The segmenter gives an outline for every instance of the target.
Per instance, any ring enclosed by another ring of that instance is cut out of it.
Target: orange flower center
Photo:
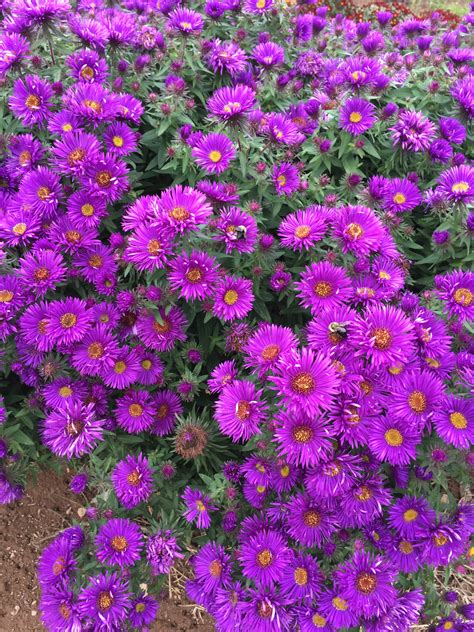
[[[316,383],[312,375],[308,372],[300,372],[291,379],[291,387],[293,391],[301,395],[308,395],[313,392],[316,386]]]
[[[425,411],[427,407],[427,399],[424,393],[420,391],[416,390],[409,395],[408,402],[409,405],[412,410],[417,413],[421,413]]]

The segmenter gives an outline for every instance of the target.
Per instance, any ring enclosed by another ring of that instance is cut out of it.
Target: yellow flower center
[[[89,258],[88,263],[91,267],[97,269],[101,267],[103,263],[103,260],[101,256],[96,254],[97,255],[93,255]]]
[[[403,193],[399,192],[393,196],[393,202],[399,205],[404,204],[406,201],[406,197]]]
[[[305,586],[308,582],[308,573],[306,569],[302,567],[299,567],[295,569],[294,573],[294,577],[295,583],[299,586]]]
[[[20,153],[19,158],[19,162],[20,166],[24,166],[28,165],[31,160],[32,156],[30,151],[25,150]]]
[[[71,124],[70,123],[66,123],[62,125],[62,129],[64,132],[68,132],[72,131],[73,128]]]
[[[230,306],[234,305],[237,302],[238,298],[238,293],[234,290],[228,290],[224,295],[223,299],[226,304]]]
[[[81,212],[85,217],[89,217],[93,215],[94,213],[94,207],[89,203],[87,203],[81,206]]]
[[[177,221],[183,221],[187,220],[190,216],[190,214],[184,207],[180,207],[178,206],[170,210],[169,215],[172,218]]]
[[[454,292],[453,297],[456,303],[468,307],[473,303],[474,294],[467,288],[459,288]]]
[[[372,491],[366,485],[362,485],[359,489],[355,496],[356,499],[362,502],[365,502],[372,498]]]
[[[468,424],[467,423],[467,419],[463,414],[458,412],[454,412],[449,415],[449,419],[451,424],[457,429],[461,430],[466,428]]]
[[[94,359],[99,359],[104,356],[105,351],[103,345],[99,342],[94,342],[89,345],[87,351],[89,358]]]
[[[134,403],[129,406],[128,411],[131,416],[136,418],[137,417],[141,416],[143,413],[143,408],[140,404]]]
[[[41,104],[41,102],[40,98],[36,95],[30,95],[25,99],[25,104],[30,110],[34,110],[39,108]]]
[[[340,597],[336,597],[332,599],[332,603],[335,609],[339,610],[340,611],[346,611],[349,607],[346,601]]]
[[[366,594],[371,594],[375,589],[377,585],[377,580],[376,576],[372,573],[366,572],[362,572],[357,575],[356,584],[357,588],[361,593]]]
[[[156,239],[152,239],[148,242],[147,249],[149,253],[149,254],[153,256],[157,256],[161,251],[161,243]]]
[[[278,184],[282,187],[285,186],[286,182],[286,177],[282,174],[278,176],[277,179]]]
[[[95,74],[93,69],[89,66],[85,65],[81,70],[79,74],[82,78],[86,80],[90,80],[94,78]]]
[[[59,392],[59,395],[64,398],[70,397],[72,395],[73,391],[68,385],[61,387],[58,392]]]
[[[69,153],[69,154],[67,159],[70,166],[73,166],[77,163],[81,161],[85,158],[86,154],[85,150],[81,148],[78,148]]]
[[[249,402],[242,400],[237,403],[236,408],[236,417],[241,421],[247,420],[249,418],[251,411],[251,406]]]
[[[269,549],[265,549],[263,550],[257,554],[257,561],[260,567],[262,568],[266,568],[271,565],[271,564],[273,560],[273,555]]]
[[[291,387],[293,391],[301,395],[309,395],[315,388],[316,384],[314,379],[312,375],[308,372],[298,372],[291,380]]]
[[[190,268],[186,273],[185,275],[187,280],[191,283],[196,284],[194,283],[199,283],[202,279],[203,275],[201,270],[198,268]]]
[[[427,399],[424,393],[420,392],[422,391],[414,390],[410,395],[408,399],[408,403],[410,407],[413,411],[417,413],[421,413],[425,411],[427,407]]]
[[[313,435],[313,430],[310,426],[300,425],[299,426],[295,426],[292,432],[292,437],[297,443],[304,444],[308,443],[312,439]]]
[[[332,285],[328,282],[321,281],[316,283],[314,287],[314,291],[316,295],[320,297],[325,298],[329,296],[333,293],[333,289]]]
[[[42,281],[47,280],[50,276],[50,271],[45,267],[39,267],[34,271],[34,275],[33,275],[36,281]]]
[[[114,367],[114,372],[118,374],[122,374],[126,370],[127,366],[125,362],[123,361],[116,361]]]
[[[146,609],[146,604],[142,603],[144,602],[140,602],[135,605],[135,611],[138,613],[143,613]]]
[[[404,521],[409,523],[412,522],[417,519],[418,515],[418,512],[414,509],[409,509],[404,512],[403,517]]]
[[[100,593],[97,601],[98,607],[101,612],[105,612],[109,610],[112,606],[114,602],[113,596],[110,592],[102,591]]]
[[[80,233],[76,230],[68,230],[70,231],[66,231],[65,236],[67,242],[68,240],[68,243],[72,243],[76,244],[80,242],[82,238]]]
[[[392,336],[390,332],[387,328],[375,328],[371,335],[374,339],[374,344],[375,348],[382,351],[387,349],[391,346],[392,340]]]
[[[276,344],[269,344],[262,350],[261,355],[262,359],[266,361],[271,361],[275,360],[278,356],[280,352],[280,347]]]
[[[141,362],[141,365],[144,370],[150,370],[152,366],[152,362],[148,359],[146,359]]]
[[[399,549],[402,553],[407,554],[407,555],[412,553],[414,549],[413,550],[413,546],[410,542],[403,540],[402,540],[399,545]]]
[[[290,473],[290,469],[288,465],[284,465],[280,470],[280,476],[281,474],[282,478],[286,478],[288,477]]]
[[[385,441],[386,439],[387,444],[393,447],[398,447],[402,445],[404,440],[402,434],[396,429],[393,428],[386,431],[384,435]]]
[[[361,121],[362,120],[362,116],[361,113],[357,112],[352,112],[349,117],[350,122],[353,123],[357,123]]]
[[[26,232],[27,228],[27,227],[26,223],[20,222],[22,223],[18,223],[13,226],[12,231],[15,235],[20,236],[21,236]]]
[[[212,150],[209,154],[209,160],[210,158],[211,162],[216,163],[220,162],[222,159],[222,155],[220,151],[216,150]]]
[[[76,325],[77,321],[77,317],[75,314],[71,313],[66,313],[61,316],[60,321],[62,328],[67,329],[71,328]]]
[[[308,237],[311,231],[311,229],[309,225],[301,225],[296,228],[295,233],[296,238],[301,239]]]
[[[327,620],[322,616],[317,613],[313,615],[312,620],[313,623],[316,628],[322,628],[326,626]]]
[[[98,172],[95,178],[96,183],[101,187],[103,188],[107,188],[110,186],[112,179],[112,173],[106,170],[102,171]]]
[[[99,113],[103,110],[101,104],[96,101],[87,99],[83,101],[83,105],[97,113]]]
[[[117,552],[121,553],[125,551],[127,549],[128,545],[126,538],[123,536],[116,536],[112,538],[111,543],[111,547]]]
[[[356,223],[351,223],[346,227],[345,232],[350,238],[355,240],[360,238],[364,233],[364,231],[360,224]]]
[[[220,577],[222,572],[222,565],[220,561],[218,560],[214,560],[210,563],[209,568],[209,570],[210,574],[214,577]]]
[[[266,4],[266,0],[257,0],[256,6],[258,9],[262,9],[265,8]]]
[[[315,528],[320,525],[321,521],[321,516],[317,511],[313,510],[309,510],[304,513],[303,518],[304,525],[308,527]]]
[[[453,184],[451,189],[453,193],[464,193],[468,191],[469,191],[469,184],[465,181],[460,181],[460,182]]]
[[[127,482],[131,485],[135,487],[139,485],[140,481],[140,475],[137,469],[135,469],[127,475]]]
[[[119,148],[123,147],[124,143],[124,141],[123,137],[116,135],[112,137],[112,142],[115,147]]]

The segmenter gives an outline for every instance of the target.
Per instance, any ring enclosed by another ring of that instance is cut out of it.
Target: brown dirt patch
[[[45,632],[40,620],[38,607],[39,593],[36,578],[36,565],[39,554],[46,544],[59,532],[70,525],[70,521],[81,505],[77,497],[69,491],[65,479],[51,471],[40,472],[37,482],[29,484],[26,494],[21,501],[7,506],[0,506],[0,632]],[[194,608],[176,596],[177,604],[167,600],[161,601],[157,620],[150,632],[184,632],[199,630],[199,632],[212,632],[214,628],[209,617],[205,615],[200,623],[200,614],[193,612]]]

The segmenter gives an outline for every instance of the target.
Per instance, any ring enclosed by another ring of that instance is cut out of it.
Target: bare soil
[[[0,632],[45,632],[40,620],[38,603],[39,593],[36,577],[36,563],[41,550],[62,530],[68,527],[81,504],[77,497],[69,491],[65,479],[50,471],[40,473],[37,481],[29,485],[26,493],[21,501],[7,506],[0,506]],[[161,602],[157,620],[150,632],[186,632],[191,631],[210,632],[214,630],[211,619],[205,615],[201,622],[196,616],[191,605],[182,599],[182,595],[175,594],[174,601],[165,600]]]

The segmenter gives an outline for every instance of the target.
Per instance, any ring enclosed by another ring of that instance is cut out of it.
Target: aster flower
[[[407,179],[394,178],[386,181],[383,197],[383,208],[393,213],[398,213],[407,212],[413,209],[420,204],[422,199],[421,194],[417,186]]]
[[[28,205],[29,210],[34,213],[39,217],[46,219],[50,219],[55,216],[62,194],[62,189],[59,177],[54,173],[45,167],[39,166],[38,168],[27,173],[23,178],[20,186],[19,193],[21,197],[22,203]]]
[[[177,184],[176,186],[165,190],[157,202],[155,211],[158,221],[162,221],[165,225],[169,227],[173,233],[184,233],[192,230],[196,230],[198,226],[205,224],[207,220],[212,213],[212,209],[203,194],[190,187],[183,187]]]
[[[118,344],[116,338],[105,325],[99,324],[91,328],[82,339],[73,352],[71,362],[74,367],[84,375],[95,376],[107,369],[112,369],[114,363],[113,359],[118,351]]]
[[[50,308],[48,303],[40,301],[26,308],[20,319],[20,331],[26,344],[32,345],[40,351],[51,351],[55,343],[53,338],[49,334],[49,316]],[[14,294],[8,289],[0,289],[0,299],[5,299],[0,302],[5,303],[10,294]]]
[[[395,529],[398,535],[411,541],[418,539],[425,532],[427,527],[433,522],[436,516],[435,512],[430,506],[426,499],[408,496],[405,496],[395,501],[388,511],[388,522],[391,527]]]
[[[390,306],[377,306],[367,308],[363,319],[358,316],[354,322],[353,335],[353,344],[357,347],[356,355],[363,355],[368,358],[374,367],[385,366],[393,366],[399,363],[403,364],[409,359],[413,352],[413,327],[402,311]]]
[[[394,465],[404,465],[409,463],[416,458],[416,446],[420,443],[421,439],[420,432],[405,422],[406,420],[378,417],[372,423],[368,440],[369,447],[375,456],[382,461],[386,461]]]
[[[326,222],[323,214],[319,213],[317,206],[311,206],[306,209],[298,211],[285,217],[278,228],[278,233],[280,237],[280,242],[283,247],[290,248],[295,251],[308,250],[313,247],[315,243],[319,241],[324,237],[326,230]]]
[[[276,373],[269,378],[273,384],[271,388],[278,391],[281,400],[290,411],[304,412],[310,416],[318,413],[321,407],[327,406],[334,396],[339,380],[330,359],[321,353],[317,354],[305,347],[301,352],[294,350],[289,351],[281,360],[275,369]]]
[[[58,345],[77,342],[83,338],[88,330],[92,321],[92,312],[87,307],[86,303],[80,299],[74,298],[67,298],[63,301],[54,301],[49,304],[48,323],[48,334]]]
[[[210,378],[208,382],[208,386],[211,393],[220,393],[226,385],[231,384],[237,376],[238,372],[234,360],[219,363],[213,370],[210,375]]]
[[[85,188],[89,187],[108,202],[113,202],[118,200],[128,188],[128,169],[124,163],[111,155],[98,160],[91,164],[86,165],[85,174],[79,179]]]
[[[156,314],[144,313],[140,315],[136,323],[137,331],[139,337],[147,347],[159,351],[166,351],[170,350],[175,346],[177,341],[184,341],[186,338],[184,331],[187,322],[183,313],[178,307],[173,307],[165,314],[165,310],[161,309]]]
[[[338,214],[333,217],[333,236],[341,242],[343,252],[352,252],[358,256],[367,256],[370,252],[377,251],[379,247],[381,239],[386,230],[380,221],[371,209],[363,206],[348,206],[341,209]]]
[[[454,144],[461,145],[466,138],[466,129],[461,122],[454,118],[442,117],[438,120],[438,124],[442,137],[449,142]]]
[[[164,230],[154,223],[145,222],[133,230],[128,239],[128,244],[124,253],[124,258],[135,266],[140,271],[152,272],[156,270],[164,268],[169,264],[172,254],[172,243]]]
[[[440,521],[429,526],[426,531],[423,538],[423,547],[421,559],[426,563],[435,566],[446,566],[462,554],[466,547],[466,539],[467,534],[463,526],[447,523]]]
[[[79,593],[78,602],[79,610],[81,615],[93,621],[99,621],[102,625],[107,627],[118,626],[126,619],[130,605],[130,601],[131,595],[129,591],[128,583],[122,579],[115,573],[106,572],[89,578],[90,583]]]
[[[384,506],[389,504],[391,499],[390,492],[384,488],[382,479],[376,477],[367,476],[359,481],[341,495],[339,499],[339,508],[338,515],[339,521],[343,527],[361,527],[369,524],[382,513]]]
[[[257,64],[261,65],[265,69],[269,69],[284,62],[285,54],[283,47],[270,41],[256,45],[252,52],[252,56]]]
[[[468,204],[474,200],[474,168],[467,165],[461,165],[453,167],[442,172],[438,179],[438,184],[437,191],[441,193],[449,202]]]
[[[438,409],[433,416],[434,425],[437,433],[443,440],[446,444],[453,445],[459,449],[468,449],[474,442],[474,436],[473,432],[474,424],[474,403],[468,399],[462,399],[449,394],[440,403]]]
[[[317,501],[312,499],[307,495],[294,495],[286,505],[287,509],[285,521],[288,533],[292,538],[302,545],[311,548],[315,546],[319,547],[330,538],[332,533],[338,528],[338,524],[333,513],[325,501]]]
[[[97,444],[103,437],[104,420],[96,419],[94,404],[69,403],[63,408],[53,412],[43,421],[41,432],[43,442],[54,454],[69,459],[82,456],[91,452]]]
[[[257,14],[262,14],[269,10],[274,4],[274,0],[245,0],[244,6],[243,8],[246,13]]]
[[[375,122],[376,118],[374,114],[375,108],[371,103],[363,99],[357,98],[353,98],[347,100],[341,109],[339,121],[342,128],[346,131],[355,136],[362,134],[369,130]]]
[[[299,173],[297,168],[290,163],[284,162],[283,163],[274,165],[272,172],[272,181],[279,196],[283,195],[290,196],[298,189],[300,180],[299,179]]]
[[[183,409],[180,399],[177,394],[169,390],[162,390],[154,395],[153,402],[155,408],[154,421],[150,429],[153,434],[160,436],[165,436],[174,430],[177,416],[182,413]]]
[[[92,162],[97,161],[100,155],[101,147],[97,139],[94,135],[81,131],[71,131],[69,134],[63,135],[61,139],[56,141],[52,149],[54,163],[58,170],[73,174],[80,174],[85,172],[86,166]]]
[[[116,95],[112,93],[99,83],[91,83],[79,82],[67,90],[63,98],[66,107],[70,110],[78,117],[80,122],[84,124],[90,124],[96,127],[102,123],[114,120],[119,110],[119,104]]]
[[[257,237],[257,224],[254,217],[237,207],[232,206],[222,211],[217,221],[217,229],[218,233],[214,238],[218,241],[222,241],[225,245],[226,252],[230,253],[235,250],[241,253],[248,253],[254,250]]]
[[[435,128],[432,122],[420,112],[415,112],[404,110],[399,113],[398,120],[391,129],[392,133],[392,141],[395,146],[401,146],[402,150],[416,152],[425,151],[429,146],[435,134]]]
[[[227,169],[236,156],[236,152],[235,147],[230,139],[223,134],[212,133],[202,137],[202,138],[192,146],[192,156],[198,165],[207,172],[213,174],[219,174]]]
[[[280,581],[288,560],[288,551],[285,540],[278,532],[269,530],[267,531],[262,531],[252,537],[240,547],[240,554],[239,556],[243,574],[263,587],[271,587],[273,583]]]
[[[222,42],[221,40],[215,39],[207,56],[207,62],[211,69],[216,73],[222,74],[226,71],[232,78],[243,72],[247,66],[247,56],[244,50],[235,43],[231,41]]]
[[[26,75],[24,80],[18,79],[14,85],[12,94],[9,100],[9,105],[14,114],[23,122],[25,126],[42,125],[49,117],[52,104],[51,100],[53,93],[50,83],[36,75]]]
[[[307,334],[308,346],[315,351],[319,350],[328,352],[335,349],[340,350],[345,350],[348,346],[350,338],[350,333],[353,322],[356,315],[355,311],[345,305],[341,305],[326,309],[307,325]]]
[[[242,605],[242,613],[245,624],[249,629],[261,632],[273,632],[276,630],[286,630],[290,622],[290,616],[286,608],[287,604],[287,600],[276,593],[275,588],[255,590],[248,589],[247,593],[249,600],[244,601]]]
[[[427,371],[412,371],[405,376],[402,382],[394,387],[391,397],[390,410],[393,414],[403,419],[421,429],[437,408],[444,391],[444,385],[438,377]]]
[[[297,346],[297,341],[291,329],[290,328],[264,323],[260,323],[258,330],[249,338],[243,349],[245,366],[262,376],[275,367],[286,352]]]
[[[19,260],[20,267],[19,274],[26,288],[33,289],[36,295],[42,296],[61,282],[62,282],[66,274],[66,269],[63,263],[62,257],[48,250],[40,250],[33,253],[29,253]]]
[[[172,29],[180,32],[181,34],[186,36],[191,35],[198,35],[201,31],[204,25],[204,21],[200,13],[184,7],[179,7],[170,12],[168,22],[168,26]]]
[[[252,281],[232,276],[226,276],[221,279],[215,290],[213,311],[214,315],[224,321],[230,321],[243,318],[251,311],[254,299],[252,288]]]
[[[315,315],[324,309],[332,308],[342,303],[350,297],[351,293],[351,283],[344,269],[325,261],[317,263],[313,263],[306,267],[301,275],[301,280],[295,284],[297,288],[301,303],[305,307],[309,308]]]
[[[207,104],[208,111],[219,120],[228,123],[235,123],[240,121],[244,118],[246,113],[254,107],[256,100],[254,89],[242,84],[238,84],[232,87],[226,87],[220,88],[213,93]]]
[[[320,609],[316,607],[312,607],[310,608],[302,608],[298,615],[298,624],[302,632],[334,632],[334,628],[329,622],[321,613]]]
[[[168,574],[171,569],[174,565],[176,559],[181,559],[185,556],[181,552],[180,548],[177,544],[176,538],[170,530],[166,531],[160,531],[149,536],[146,545],[146,551],[147,561],[151,568],[151,573],[156,576]]]
[[[89,83],[98,82],[104,82],[108,76],[108,68],[107,63],[95,50],[80,50],[67,57],[66,62],[70,69],[71,76],[80,81]]]
[[[152,399],[150,394],[146,391],[132,391],[117,400],[117,405],[115,409],[115,413],[118,425],[129,433],[136,433],[146,431],[153,423],[154,419],[153,414]]]
[[[54,590],[47,590],[42,592],[39,606],[41,613],[41,621],[47,629],[54,630],[67,630],[80,629],[82,624],[74,594],[72,591],[65,587],[61,587]]]
[[[126,156],[136,151],[137,147],[138,134],[130,129],[130,127],[124,123],[118,122],[114,122],[104,131],[104,139],[107,150],[116,155],[121,156]]]
[[[40,141],[31,134],[24,134],[13,137],[10,141],[9,146],[10,156],[7,161],[8,169],[12,171],[12,175],[16,177],[21,177],[26,173],[37,167],[44,155],[44,148]]]
[[[109,520],[99,528],[95,541],[97,559],[103,564],[112,565],[118,565],[123,568],[133,565],[140,559],[140,552],[143,546],[143,541],[139,526],[130,520],[118,518]]]
[[[11,69],[18,67],[25,58],[29,50],[29,42],[23,35],[16,33],[10,33],[4,32],[0,41],[0,75],[4,76]]]
[[[128,616],[131,625],[135,628],[142,628],[150,625],[155,621],[158,610],[158,603],[153,597],[146,595],[142,595],[131,601],[130,610]]]
[[[319,594],[322,580],[322,575],[317,562],[311,555],[305,555],[302,553],[295,553],[292,551],[290,555],[290,560],[288,561],[281,580],[282,592],[286,596],[293,602],[308,598],[314,598]]]
[[[51,589],[54,587],[58,588],[63,584],[69,581],[76,567],[76,562],[73,554],[74,550],[70,542],[66,537],[59,535],[42,551],[38,564],[38,577],[41,587]]]
[[[455,270],[444,275],[435,277],[435,281],[436,293],[441,300],[445,302],[445,309],[448,313],[456,316],[463,320],[470,320],[474,318],[474,273],[467,271]]]
[[[202,529],[200,528],[207,529],[211,523],[210,513],[218,508],[213,505],[209,496],[203,494],[198,490],[193,490],[191,487],[187,486],[184,491],[183,495],[181,497],[185,504],[186,509],[183,514],[183,516],[187,522],[196,522],[197,528]]]
[[[263,128],[263,132],[270,138],[270,140],[278,144],[293,145],[300,145],[304,140],[304,136],[299,132],[299,128],[292,121],[288,115],[279,113],[272,113],[265,116]]]
[[[214,594],[217,588],[226,586],[230,583],[232,566],[230,557],[221,545],[211,541],[204,545],[192,559],[192,563],[195,573],[196,579],[203,587],[206,592]]]
[[[251,437],[259,432],[259,426],[266,418],[267,405],[262,400],[262,390],[257,390],[254,384],[248,381],[236,380],[224,387],[215,406],[215,418],[218,423],[222,433],[231,437],[235,441],[246,441]]]
[[[137,457],[129,455],[119,462],[114,469],[112,473],[111,478],[115,493],[121,505],[129,509],[133,508],[150,497],[154,490],[153,477],[153,471],[150,467],[146,458],[140,453]]]
[[[393,584],[396,578],[396,571],[386,558],[361,551],[356,551],[352,559],[338,567],[334,574],[342,598],[346,600],[355,614],[359,616],[378,616],[395,603],[397,594]]]
[[[79,403],[85,400],[88,391],[86,384],[82,381],[75,380],[70,377],[61,377],[46,385],[43,389],[42,392],[46,405],[53,409],[63,407],[69,403]]]
[[[305,466],[314,465],[325,459],[332,448],[330,429],[320,420],[316,420],[306,414],[280,412],[276,420],[278,424],[275,434],[275,440],[278,444],[277,451],[279,455],[285,457],[291,464]]]

